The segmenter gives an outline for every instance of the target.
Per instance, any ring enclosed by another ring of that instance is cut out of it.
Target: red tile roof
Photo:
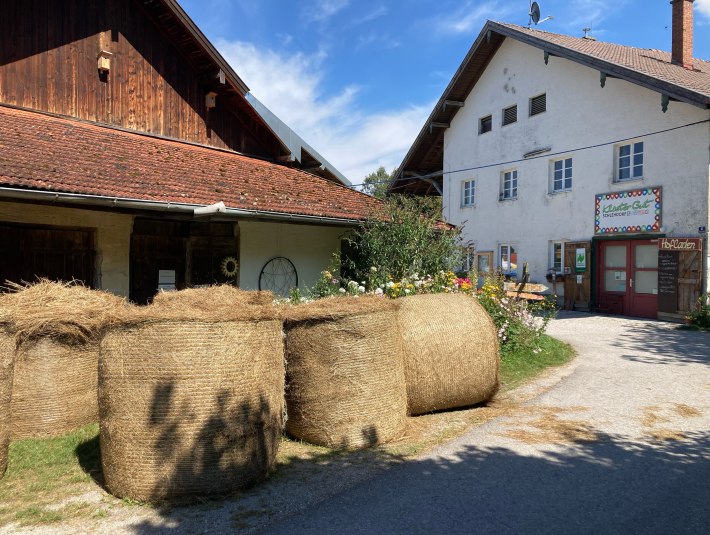
[[[381,204],[377,199],[305,172],[231,152],[138,134],[95,124],[0,105],[0,186],[116,198],[188,204],[207,205],[223,201],[227,208],[362,221]]]
[[[692,71],[681,66],[671,63],[671,53],[659,50],[631,47],[579,37],[557,34],[507,23],[497,22],[493,25],[501,26],[514,31],[514,36],[527,36],[583,54],[589,57],[608,62],[656,79],[705,96],[710,104],[710,62],[694,57]]]

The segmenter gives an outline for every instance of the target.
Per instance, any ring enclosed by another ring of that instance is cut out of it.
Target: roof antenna
[[[536,26],[546,21],[555,18],[552,16],[548,16],[541,20],[540,18],[541,14],[539,2],[535,1],[531,1],[529,11],[529,20],[528,27],[534,24]]]
[[[595,41],[597,39],[596,38],[588,34],[592,31],[591,25],[589,26],[582,29],[582,30],[584,33],[583,39],[591,40]]]

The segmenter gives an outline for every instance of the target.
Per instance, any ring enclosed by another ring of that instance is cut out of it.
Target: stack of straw
[[[11,423],[10,412],[14,359],[14,339],[8,330],[10,321],[9,314],[0,306],[0,479],[4,474],[7,468],[8,450],[8,446],[10,438],[10,427]]]
[[[495,325],[485,309],[474,299],[468,296],[452,294],[432,294],[408,297],[401,300],[399,320],[403,346],[409,413],[415,415],[446,409],[469,406],[489,400],[497,392],[499,384],[499,347]]]
[[[277,316],[270,294],[240,291],[226,286],[160,294],[151,306],[128,311],[119,323],[111,327],[102,340],[99,370],[100,438],[103,473],[108,490],[116,496],[151,502],[182,501],[192,496],[230,493],[264,478],[273,467],[283,425],[284,403],[284,368],[282,322]]]
[[[287,432],[297,438],[328,447],[353,449],[371,446],[394,439],[403,432],[406,421],[406,397],[400,338],[397,331],[396,303],[383,298],[362,297],[328,299],[293,307],[286,313],[287,405],[288,411]]]
[[[16,344],[16,357],[11,405],[11,435],[13,440],[31,437],[35,438],[58,436],[98,420],[97,385],[98,341],[102,329],[116,318],[126,306],[125,300],[107,292],[95,291],[74,283],[59,283],[43,280],[26,287],[14,287],[15,292],[2,297],[10,310],[12,328]]]

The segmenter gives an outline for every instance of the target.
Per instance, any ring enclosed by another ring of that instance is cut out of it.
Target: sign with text
[[[576,248],[575,257],[575,272],[585,272],[587,269],[587,265],[586,248]]]
[[[595,235],[601,235],[646,232],[659,232],[661,227],[661,187],[656,187],[596,195],[595,212]]]
[[[659,238],[658,247],[659,245],[659,250],[676,251],[702,251],[702,238]]]

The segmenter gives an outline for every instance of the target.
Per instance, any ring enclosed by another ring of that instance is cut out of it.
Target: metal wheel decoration
[[[284,257],[275,257],[267,262],[262,269],[259,278],[259,290],[266,290],[271,291],[275,294],[283,297],[287,297],[291,289],[298,286],[298,278],[295,266],[290,260]]]
[[[222,261],[220,266],[221,272],[225,277],[229,278],[233,278],[237,276],[239,265],[237,259],[233,256],[226,256]]]

